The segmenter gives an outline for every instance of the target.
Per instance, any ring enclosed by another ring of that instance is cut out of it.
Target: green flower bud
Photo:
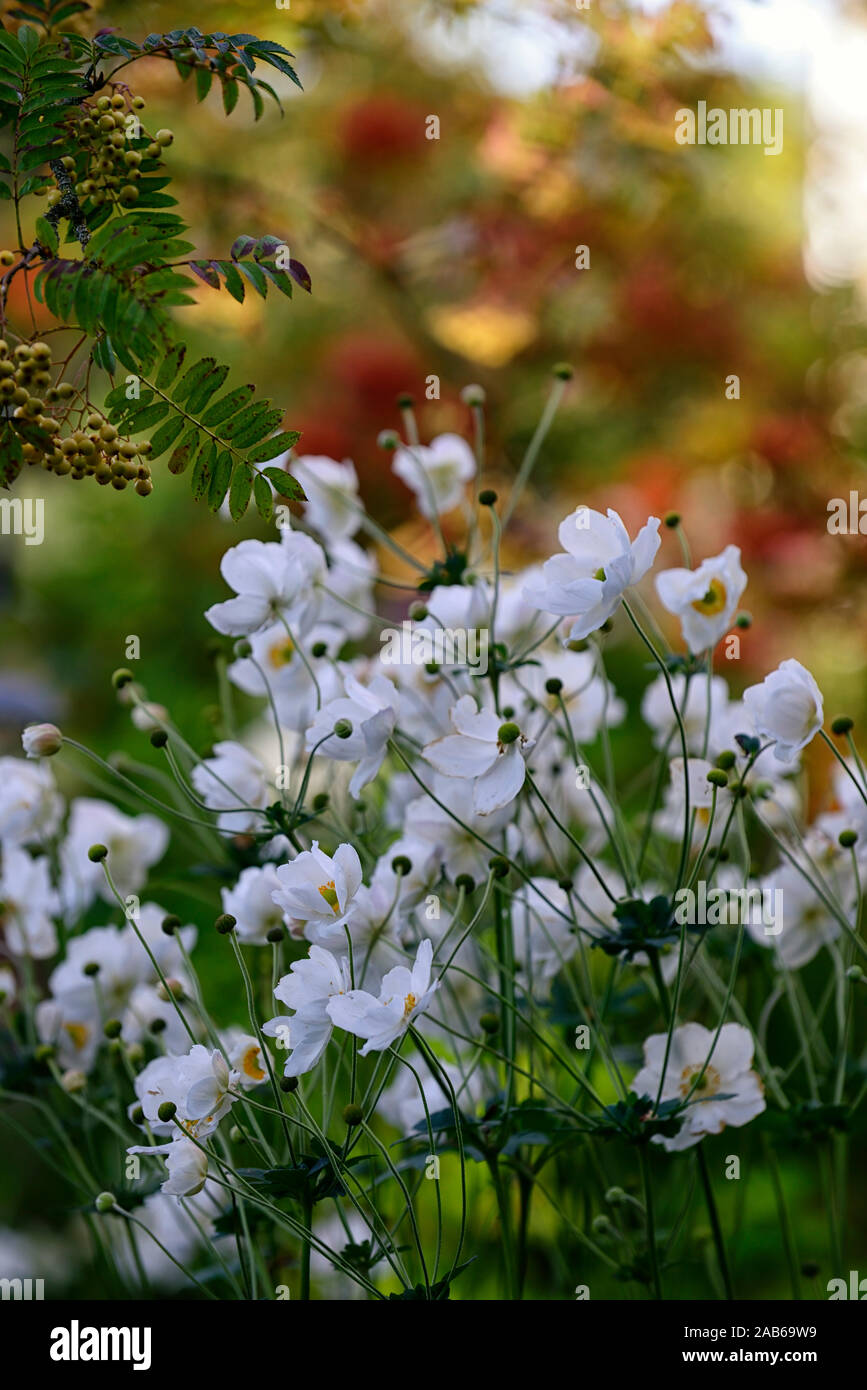
[[[223,914],[219,915],[216,919],[214,925],[218,933],[222,935],[227,935],[234,931],[237,923],[236,918],[230,914]]]
[[[134,680],[133,672],[125,668],[120,668],[114,672],[111,678],[114,689],[119,690]]]
[[[412,870],[412,863],[408,856],[404,855],[397,855],[391,862],[391,867],[394,873],[398,875],[406,875]]]
[[[113,1209],[116,1203],[115,1196],[111,1193],[106,1191],[99,1194],[96,1198],[94,1204],[96,1210],[100,1213],[105,1213]]]
[[[712,768],[707,774],[707,781],[712,785],[719,788],[727,786],[728,782],[726,774],[722,769],[716,768]]]
[[[858,840],[857,832],[851,829],[846,829],[839,833],[838,841],[842,848],[852,848]]]
[[[500,1027],[500,1021],[498,1015],[492,1012],[486,1012],[479,1017],[479,1024],[483,1032],[487,1034],[492,1035],[498,1032]]]
[[[475,889],[475,882],[471,875],[465,873],[461,873],[456,877],[455,882],[456,889],[462,890],[468,895],[473,893]]]
[[[96,863],[104,861],[108,856],[108,851],[107,847],[101,844],[94,844],[88,850],[88,859],[92,862]]]
[[[342,1118],[348,1127],[354,1127],[360,1125],[365,1117],[361,1106],[357,1104],[347,1104],[342,1111]]]
[[[175,1103],[167,1099],[159,1105],[157,1113],[160,1122],[167,1123],[173,1120],[177,1112],[177,1107]]]
[[[347,719],[341,718],[334,724],[333,732],[337,737],[344,740],[347,739],[352,735],[353,729],[352,723]]]
[[[493,507],[498,500],[496,491],[492,489],[483,489],[478,495],[478,500],[481,506]]]
[[[103,1029],[105,1036],[109,1039],[115,1039],[119,1038],[122,1031],[122,1024],[120,1020],[114,1018],[106,1021]]]
[[[854,720],[846,715],[835,717],[831,724],[831,728],[833,733],[838,736],[843,736],[849,733],[854,726]]]
[[[667,528],[674,529],[680,525],[681,519],[680,514],[674,511],[671,511],[666,514],[664,518],[664,523]]]
[[[561,362],[556,364],[552,369],[552,375],[559,380],[568,381],[572,379],[574,375],[574,370],[570,363]]]
[[[731,750],[726,750],[721,751],[716,760],[716,766],[721,769],[728,771],[735,765],[736,759],[736,754]]]
[[[547,693],[555,696],[561,693],[563,686],[563,682],[558,678],[549,678],[544,685]]]
[[[520,730],[517,724],[511,722],[507,722],[499,726],[497,737],[499,743],[508,745],[516,741],[520,736]]]

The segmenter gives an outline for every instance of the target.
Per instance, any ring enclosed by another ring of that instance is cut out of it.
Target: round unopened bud
[[[572,379],[574,375],[574,370],[571,364],[564,362],[555,364],[552,370],[553,376],[559,380],[568,381]]]
[[[63,737],[60,730],[53,724],[49,723],[27,725],[22,734],[22,744],[25,754],[29,757],[34,758],[52,756],[61,750],[63,742]]]
[[[285,936],[285,929],[281,924],[268,930],[266,934],[266,941],[271,944],[278,944],[284,940]]]
[[[329,793],[321,792],[315,795],[312,804],[314,812],[320,812],[326,809],[329,803]]]
[[[752,625],[752,615],[747,611],[740,611],[735,618],[735,626],[742,630],[748,630]]]
[[[35,1050],[34,1056],[36,1061],[42,1063],[46,1063],[54,1058],[56,1054],[56,1048],[51,1044],[41,1044]]]
[[[82,973],[89,978],[95,978],[100,972],[101,967],[99,962],[93,961],[85,963],[82,969]]]
[[[160,980],[156,987],[156,991],[159,998],[164,1002],[170,1002],[173,1000],[177,1002],[183,1002],[186,996],[183,984],[177,978],[169,978],[164,982]]]
[[[479,1017],[479,1025],[486,1034],[492,1035],[499,1031],[500,1023],[498,1015],[492,1012],[486,1012]]]
[[[854,983],[858,983],[865,979],[863,969],[857,965],[852,965],[846,971],[846,978]]]
[[[607,1204],[615,1206],[620,1205],[627,1201],[627,1195],[623,1188],[619,1187],[610,1187],[605,1194],[605,1200]]]
[[[501,879],[507,876],[510,868],[509,861],[501,856],[495,856],[489,862],[489,867],[492,874],[495,879]]]
[[[387,429],[380,432],[377,437],[377,443],[380,448],[390,452],[396,450],[399,446],[400,442],[399,437],[395,431]]]
[[[150,742],[153,747],[159,749],[165,747],[168,742],[168,733],[163,729],[156,729],[151,732],[150,737]]]
[[[280,1090],[285,1093],[290,1094],[297,1090],[298,1086],[298,1078],[294,1076],[283,1076],[279,1082]]]
[[[719,768],[711,768],[707,775],[707,781],[712,785],[718,788],[727,787],[728,781],[725,771]]]
[[[396,403],[399,409],[403,410],[412,408],[414,404],[414,397],[408,392],[400,392],[396,398]]]
[[[858,837],[857,832],[851,829],[846,829],[841,831],[838,837],[838,841],[841,846],[846,849],[851,848],[856,844]]]
[[[555,696],[560,694],[563,688],[563,683],[561,679],[555,677],[546,680],[545,685],[546,692],[551,695]]]
[[[229,1138],[232,1143],[236,1143],[245,1142],[246,1137],[238,1125],[233,1125],[229,1130]]]
[[[460,873],[455,880],[455,885],[459,890],[463,890],[465,894],[469,895],[473,893],[475,889],[475,882],[471,875],[464,873]]]
[[[496,491],[489,488],[479,492],[478,499],[480,505],[484,506],[493,507],[498,500]]]
[[[397,855],[391,862],[391,867],[394,873],[398,875],[405,875],[411,872],[412,867],[412,863],[408,856],[404,855]]]
[[[166,1030],[167,1024],[165,1019],[161,1017],[155,1017],[150,1022],[148,1026],[149,1032],[154,1036],[158,1036]]]
[[[105,1213],[113,1209],[116,1203],[114,1195],[110,1192],[104,1191],[97,1196],[94,1203],[97,1212],[101,1213]]]
[[[409,609],[409,617],[414,621],[421,621],[428,616],[429,611],[426,605],[421,602],[416,602],[411,605]]]
[[[736,759],[736,755],[732,750],[726,749],[719,754],[716,760],[716,766],[724,771],[728,771],[735,765]]]
[[[664,523],[667,528],[674,529],[680,525],[681,519],[681,515],[675,511],[669,511],[664,518]]]
[[[70,1094],[74,1094],[84,1089],[87,1084],[87,1079],[86,1075],[83,1071],[75,1069],[69,1069],[62,1074],[60,1083],[64,1091]]]
[[[854,720],[848,716],[842,715],[834,718],[831,724],[831,729],[834,734],[838,736],[843,736],[849,733],[854,726]]]
[[[216,918],[214,925],[219,934],[226,935],[234,931],[237,924],[236,918],[230,914],[223,913]]]
[[[168,914],[162,920],[161,925],[161,929],[164,934],[168,936],[174,935],[177,930],[181,925],[181,918],[174,914]]]
[[[574,885],[571,879],[567,878],[561,878],[558,882],[558,887],[567,894],[572,892],[574,888]]]
[[[244,659],[249,658],[252,654],[252,645],[245,637],[237,641],[234,645],[234,655],[239,659]]]
[[[342,1118],[348,1127],[354,1127],[360,1125],[363,1121],[364,1117],[364,1113],[361,1106],[354,1103],[345,1106],[342,1112]]]
[[[323,641],[317,641],[311,645],[311,654],[315,659],[320,659],[327,655],[327,644]]]
[[[119,690],[134,680],[133,672],[125,668],[120,668],[113,673],[111,680],[115,689]]]
[[[173,1101],[167,1100],[160,1104],[157,1111],[158,1119],[163,1123],[168,1123],[173,1120],[177,1112],[177,1106]]]
[[[506,722],[499,726],[497,737],[498,742],[502,744],[507,745],[514,743],[520,736],[520,730],[517,724],[510,722]]]
[[[88,850],[88,859],[92,862],[96,863],[104,861],[108,856],[108,850],[106,846],[101,844],[94,844]]]
[[[607,1235],[613,1232],[614,1228],[609,1217],[604,1214],[600,1214],[593,1219],[592,1226],[593,1231],[598,1235]]]
[[[480,407],[484,405],[486,400],[486,394],[484,389],[480,384],[472,383],[464,387],[460,393],[460,398],[463,403],[471,407]]]
[[[144,1122],[144,1115],[143,1108],[139,1102],[132,1107],[129,1113],[129,1117],[132,1123],[137,1126],[141,1126]]]
[[[336,721],[332,732],[340,739],[347,739],[353,734],[353,725],[348,719],[342,718]]]
[[[104,1025],[103,1032],[108,1039],[118,1039],[122,1031],[122,1022],[115,1017],[106,1021]]]

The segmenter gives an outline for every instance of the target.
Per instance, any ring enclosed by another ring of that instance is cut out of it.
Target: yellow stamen
[[[332,909],[336,916],[339,911],[339,904],[337,894],[335,890],[335,882],[332,880],[327,883],[318,887],[318,891]]]
[[[708,1099],[719,1091],[721,1084],[721,1077],[717,1070],[710,1065],[703,1067],[698,1064],[691,1064],[683,1069],[679,1089],[681,1095],[685,1098],[689,1095],[693,1098],[700,1100]],[[693,1078],[697,1075],[701,1076],[698,1085],[692,1090]]]
[[[242,1059],[242,1069],[245,1074],[252,1079],[259,1081],[265,1078],[266,1073],[258,1064],[257,1060],[259,1051],[258,1046],[247,1048]]]
[[[275,669],[292,663],[295,647],[291,639],[287,637],[272,644],[268,652],[268,662]]]
[[[404,1019],[408,1018],[417,1003],[417,998],[413,993],[409,993],[405,998],[404,1005]]]
[[[692,606],[694,610],[705,616],[713,616],[723,611],[727,601],[727,590],[720,580],[713,578],[707,591],[703,598],[692,602]]]

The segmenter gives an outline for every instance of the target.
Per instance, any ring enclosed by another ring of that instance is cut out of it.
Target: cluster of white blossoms
[[[10,1005],[36,962],[45,962],[43,997],[25,991],[37,1040],[50,1045],[72,1096],[97,1066],[106,1037],[121,1038],[135,1093],[128,1116],[147,1138],[130,1155],[158,1154],[167,1165],[163,1196],[191,1198],[211,1184],[221,1122],[252,1105],[312,1124],[297,1084],[350,1086],[349,1126],[374,1119],[359,1103],[356,1072],[369,1053],[388,1054],[376,1116],[412,1137],[433,1111],[456,1105],[467,1116],[499,1091],[499,1058],[514,1066],[524,1022],[549,1031],[557,1057],[563,1041],[548,1013],[569,998],[574,1022],[590,1021],[601,1062],[545,1085],[563,1107],[574,1077],[599,1104],[600,1073],[651,1122],[662,1112],[677,1123],[652,1138],[673,1151],[754,1119],[765,1107],[767,1057],[735,992],[726,990],[706,950],[714,919],[676,925],[674,896],[702,885],[756,903],[782,893],[780,929],[750,910],[729,919],[757,963],[786,978],[828,948],[836,959],[857,930],[867,831],[867,787],[858,755],[839,756],[834,802],[806,825],[800,754],[823,729],[823,698],[809,670],[790,659],[738,696],[712,667],[712,650],[735,626],[746,581],[738,548],[654,576],[661,607],[679,621],[685,654],[664,653],[648,634],[637,587],[653,569],[661,543],[659,519],[651,516],[632,538],[618,513],[579,506],[559,524],[560,552],[520,573],[503,573],[481,537],[478,557],[448,554],[430,571],[403,553],[418,573],[418,600],[405,620],[426,631],[485,630],[491,649],[489,668],[378,659],[377,561],[355,538],[368,523],[353,465],[315,456],[286,460],[307,495],[302,523],[282,526],[277,541],[243,540],[224,554],[220,572],[232,592],[204,614],[215,631],[234,639],[227,679],[243,694],[262,697],[263,719],[238,736],[230,719],[208,755],[198,757],[126,672],[119,684],[136,723],[167,756],[185,805],[177,834],[210,836],[220,851],[209,887],[242,972],[244,1027],[219,1028],[209,1017],[191,959],[197,932],[141,894],[168,847],[171,809],[131,816],[90,797],[63,802],[47,760],[67,742],[48,725],[24,731],[24,758],[0,758],[0,991]],[[616,788],[610,738],[628,708],[606,671],[606,635],[624,613],[656,667],[639,696],[648,749],[639,808]],[[465,440],[446,434],[429,444],[396,448],[393,467],[432,524],[462,504],[477,461]],[[607,957],[609,993],[622,981],[663,1020],[643,1043],[610,1036],[596,992]],[[393,1064],[410,1037],[432,1068],[423,1082]],[[508,1088],[534,1074],[525,1052]],[[761,839],[762,855],[750,855],[745,827]],[[272,961],[263,1009],[260,962]]]

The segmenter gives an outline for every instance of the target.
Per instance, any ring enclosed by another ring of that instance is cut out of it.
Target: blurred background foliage
[[[586,11],[562,0],[515,5],[487,0],[291,0],[291,4],[102,1],[94,22],[136,37],[186,24],[277,39],[295,53],[304,93],[276,78],[286,116],[271,107],[257,124],[245,95],[227,120],[216,91],[200,106],[170,64],[145,60],[132,68],[132,88],[146,98],[148,125],[175,131],[168,161],[199,255],[221,257],[240,233],[280,235],[312,274],[312,294],[244,303],[201,284],[196,307],[178,312],[192,350],[212,352],[286,409],[285,426],[304,431],[299,451],[355,460],[369,509],[418,555],[432,546],[376,441],[379,429],[399,426],[398,391],[416,396],[422,436],[470,427],[460,388],[479,381],[488,391],[490,483],[505,488],[536,425],[555,361],[571,361],[576,374],[507,538],[505,565],[514,568],[552,553],[557,522],[580,501],[619,509],[631,530],[651,512],[680,511],[697,559],[736,542],[750,579],[744,602],[756,618],[736,662],[720,662],[736,691],[791,655],[815,671],[829,711],[866,712],[867,594],[863,540],[827,534],[827,500],[859,486],[866,431],[863,315],[855,286],[809,280],[804,267],[804,184],[810,132],[800,92],[757,85],[717,61],[710,6],[675,1],[646,13],[621,0],[594,0]],[[39,474],[47,521],[43,546],[0,536],[0,752],[16,751],[22,722],[51,717],[106,756],[112,749],[156,761],[109,684],[132,634],[142,643],[136,676],[202,751],[221,733],[211,634],[201,612],[224,595],[217,562],[230,543],[267,530],[254,514],[237,526],[192,504],[185,480],[169,477],[161,463],[148,499]],[[724,1220],[738,1222],[742,1295],[788,1296],[769,1176],[750,1186],[723,1184]],[[679,146],[672,138],[677,108],[707,105],[783,107],[786,142],[779,158],[757,148]],[[635,648],[616,646],[609,668],[634,713],[614,741],[623,764],[642,765],[648,745],[636,698],[650,676]],[[558,1247],[554,1219],[547,1241],[540,1221],[528,1286],[538,1296],[569,1297],[580,1276]],[[802,1257],[822,1245],[825,1218],[810,1166],[793,1154],[785,1172],[792,1207],[801,1213]],[[24,1161],[4,1164],[4,1210],[61,1210],[64,1198]],[[477,1215],[492,1247],[455,1296],[486,1297],[496,1270],[495,1213]],[[669,1296],[709,1296],[706,1248],[698,1238]],[[163,902],[205,924],[212,915],[185,892]],[[592,1296],[634,1297],[596,1267]],[[7,205],[0,205],[0,245],[14,244]],[[744,1133],[738,1151],[760,1160],[759,1135]],[[533,82],[532,62],[545,53],[551,80]],[[666,536],[660,562],[680,564],[675,539]],[[726,1154],[726,1138],[708,1142],[714,1165]],[[740,399],[726,399],[726,377],[740,377]],[[206,983],[236,985],[206,964]],[[576,269],[577,247],[589,247],[590,268]],[[440,378],[440,399],[425,399],[430,376]],[[20,297],[11,302],[23,328],[28,312]],[[559,1182],[581,1180],[580,1165]]]

